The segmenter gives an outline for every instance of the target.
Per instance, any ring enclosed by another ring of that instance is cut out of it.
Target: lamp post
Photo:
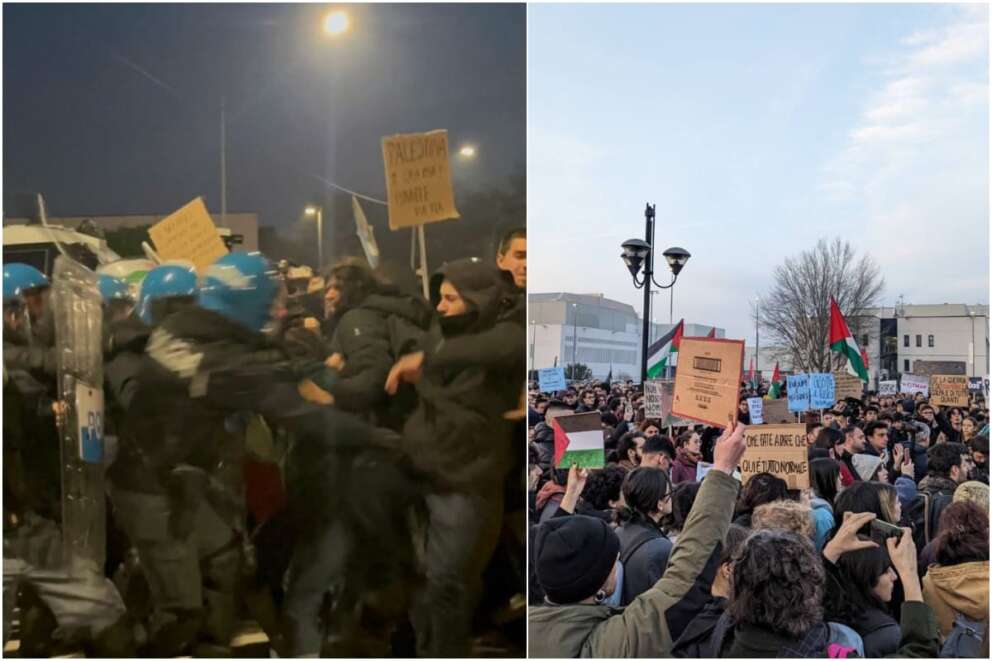
[[[658,284],[653,277],[653,251],[655,220],[655,206],[647,204],[645,210],[645,240],[629,239],[622,244],[621,258],[631,274],[635,287],[644,289],[641,371],[642,384],[647,378],[648,343],[650,330],[650,300],[652,282],[657,289],[669,289],[674,286],[680,272],[691,256],[689,252],[679,247],[668,248],[663,254],[673,275],[672,281],[664,286]],[[643,278],[639,280],[638,275],[643,265]]]
[[[576,367],[577,345],[577,304],[573,303],[570,305],[572,309],[573,323],[573,339],[572,366],[573,370],[571,379],[576,380],[576,373],[577,369]]]
[[[318,272],[322,272],[324,260],[323,259],[323,242],[322,219],[322,207],[317,205],[310,205],[305,208],[304,212],[306,216],[316,216],[318,249]]]

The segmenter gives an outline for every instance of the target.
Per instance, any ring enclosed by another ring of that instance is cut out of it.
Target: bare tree
[[[856,339],[869,320],[862,316],[865,310],[877,304],[884,286],[879,268],[870,255],[857,256],[854,248],[847,242],[837,238],[829,242],[825,239],[819,240],[815,247],[796,256],[787,258],[774,271],[772,288],[762,300],[759,325],[791,359],[796,371],[822,372],[842,367],[843,360],[830,354],[829,345],[830,298],[834,296]]]

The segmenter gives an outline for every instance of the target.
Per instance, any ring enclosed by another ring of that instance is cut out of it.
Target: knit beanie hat
[[[852,457],[852,463],[855,470],[862,481],[870,481],[881,464],[881,458],[868,454],[857,454]]]
[[[535,540],[536,573],[538,582],[549,600],[557,604],[570,604],[579,602],[595,595],[607,580],[617,560],[620,548],[619,538],[604,520],[579,514],[565,517],[552,518],[538,527]]]

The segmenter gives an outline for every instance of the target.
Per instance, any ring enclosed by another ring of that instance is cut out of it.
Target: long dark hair
[[[879,482],[863,482],[856,482],[844,489],[836,496],[834,506],[835,526],[834,535],[843,522],[843,514],[847,512],[858,513],[869,512],[874,513],[879,520],[898,525],[900,521],[894,520],[893,504],[897,501],[897,490],[890,484]],[[866,524],[859,530],[860,534],[870,534],[870,524]]]
[[[809,462],[811,481],[811,485],[815,494],[828,502],[832,505],[837,495],[837,482],[840,472],[840,467],[837,461],[829,458],[817,458]]]
[[[888,607],[875,594],[873,590],[878,584],[880,577],[893,565],[884,543],[875,548],[860,549],[843,553],[837,561],[838,576],[828,581],[824,601],[825,619],[839,622],[857,629],[864,617],[865,612],[871,609],[879,609],[885,611]],[[870,539],[862,534],[859,539],[865,540]]]
[[[786,481],[767,472],[762,472],[751,477],[741,492],[737,509],[737,514],[747,514],[752,512],[757,506],[778,500],[791,499]]]
[[[989,516],[980,506],[970,501],[961,501],[950,504],[941,514],[938,534],[935,541],[937,563],[944,566],[989,560]]]
[[[833,448],[844,441],[844,436],[842,432],[832,427],[825,427],[820,430],[814,443],[815,447],[827,450],[832,452]]]
[[[658,502],[670,495],[671,487],[667,474],[659,468],[649,467],[639,467],[626,474],[621,490],[624,497],[625,505],[618,511],[618,519],[619,523],[642,522],[656,525],[650,515],[658,513]]]

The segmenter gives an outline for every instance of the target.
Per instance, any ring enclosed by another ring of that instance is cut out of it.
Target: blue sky
[[[907,303],[987,302],[989,292],[988,9],[982,5],[531,5],[528,12],[528,178],[529,290],[599,293],[641,308],[641,299],[619,257],[621,241],[644,235],[644,202],[657,203],[657,242],[660,250],[677,244],[694,254],[675,288],[675,317],[725,327],[730,337],[754,339],[748,303],[771,286],[771,269],[784,258],[813,246],[818,238],[840,235],[875,257],[886,281],[882,302],[890,306],[901,293]],[[655,321],[668,322],[668,292],[656,297]],[[667,269],[656,278],[667,284]]]

